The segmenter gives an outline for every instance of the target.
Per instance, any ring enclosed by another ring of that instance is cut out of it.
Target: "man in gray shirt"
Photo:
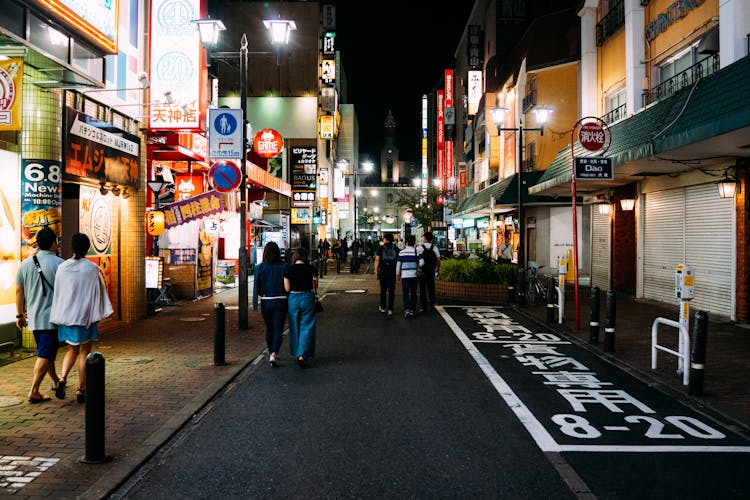
[[[57,328],[49,322],[53,295],[53,287],[57,268],[64,260],[56,255],[57,249],[57,237],[53,230],[45,226],[35,235],[39,250],[36,255],[26,259],[20,264],[16,278],[16,324],[20,330],[25,326],[33,332],[37,348],[37,359],[35,364],[31,388],[28,395],[28,401],[32,404],[41,403],[52,399],[41,394],[39,390],[44,376],[48,374],[56,387],[60,380],[55,369],[55,360],[58,348]]]

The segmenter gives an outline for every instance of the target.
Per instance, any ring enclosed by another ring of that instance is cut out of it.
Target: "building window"
[[[393,179],[393,160],[389,158],[387,161],[387,179],[389,180]]]
[[[612,123],[625,117],[626,113],[626,91],[625,87],[622,87],[613,92],[610,92],[605,95],[605,113],[602,119],[607,123]]]

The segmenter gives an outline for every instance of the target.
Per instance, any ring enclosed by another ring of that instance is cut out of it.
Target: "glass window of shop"
[[[104,59],[95,53],[79,43],[73,41],[72,48],[72,63],[74,67],[81,70],[89,76],[98,81],[102,81],[103,77]]]
[[[55,57],[60,60],[66,62],[68,61],[69,41],[69,37],[31,13],[29,16],[29,41],[41,49],[48,54]]]

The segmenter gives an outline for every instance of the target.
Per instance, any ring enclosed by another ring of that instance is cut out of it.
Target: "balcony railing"
[[[644,107],[654,102],[664,99],[693,84],[701,78],[711,75],[719,70],[719,54],[712,54],[690,67],[649,90],[643,92],[642,97]]]
[[[627,111],[627,104],[623,104],[618,107],[613,109],[601,117],[601,118],[605,123],[610,124],[615,122],[626,117]]]
[[[599,46],[603,45],[605,41],[614,35],[619,29],[623,27],[625,22],[624,9],[624,1],[620,0],[619,2],[615,3],[609,11],[596,25],[596,45]]]

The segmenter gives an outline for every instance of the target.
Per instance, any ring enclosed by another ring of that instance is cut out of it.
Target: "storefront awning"
[[[507,177],[467,198],[457,209],[454,215],[459,216],[489,214],[491,198],[495,197],[495,208],[511,208],[518,206],[518,173]],[[522,200],[524,204],[570,204],[570,197],[564,199],[535,195],[528,195],[528,189],[522,192]],[[536,184],[544,172],[540,171],[524,172],[523,181],[527,187]]]
[[[696,85],[684,89],[671,97],[658,102],[634,115],[611,126],[612,145],[605,155],[613,158],[614,179],[607,181],[576,181],[577,192],[592,192],[630,183],[651,176],[677,174],[692,169],[724,165],[739,157],[750,157],[747,138],[750,134],[750,60],[746,57],[705,78],[699,79]],[[570,146],[561,150],[536,184],[528,189],[531,194],[554,194],[569,193],[572,176],[572,163]],[[576,143],[574,149],[575,156],[596,156]]]

